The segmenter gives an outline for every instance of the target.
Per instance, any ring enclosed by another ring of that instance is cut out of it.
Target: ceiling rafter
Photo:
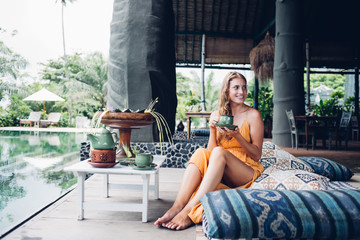
[[[219,0],[218,15],[217,28],[216,30],[220,32],[221,32],[220,25],[221,27],[221,18],[222,6],[222,2],[224,1],[220,0]]]
[[[236,29],[238,25],[237,22],[238,24],[239,15],[238,13],[240,9],[240,5],[239,1],[235,1],[237,4],[235,14],[235,18],[233,26],[233,31],[231,32],[235,33],[236,31]]]

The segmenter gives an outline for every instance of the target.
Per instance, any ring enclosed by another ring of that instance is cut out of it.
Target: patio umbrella
[[[45,101],[65,101],[65,100],[54,93],[51,92],[44,88],[39,91],[23,99],[23,101],[42,101],[43,103],[43,113],[45,119]]]

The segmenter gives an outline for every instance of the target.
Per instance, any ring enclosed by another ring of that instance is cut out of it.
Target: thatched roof
[[[206,34],[206,56],[205,61],[206,65],[219,63],[250,64],[249,53],[258,42],[263,38],[268,30],[271,36],[275,36],[275,0],[172,0],[175,18],[175,32],[176,62],[187,64],[201,64],[201,50],[202,34]],[[334,0],[303,0],[303,10],[303,19],[304,39],[308,39],[310,43],[310,49],[311,67],[324,67],[351,68],[360,65],[353,60],[360,55],[360,40],[358,32],[359,24],[357,11],[360,7],[360,1],[352,0],[341,2]]]

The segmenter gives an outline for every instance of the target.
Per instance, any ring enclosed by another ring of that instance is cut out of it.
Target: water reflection
[[[86,134],[82,133],[65,133],[35,132],[5,131],[0,131],[0,236],[7,231],[65,193],[70,187],[76,183],[76,179],[72,173],[64,172],[63,168],[79,160],[80,143],[86,140]]]

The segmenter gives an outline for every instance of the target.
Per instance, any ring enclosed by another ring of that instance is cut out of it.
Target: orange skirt
[[[211,151],[208,150],[203,148],[198,148],[195,152],[190,159],[189,164],[193,164],[197,166],[201,173],[201,178],[203,179],[208,167],[210,155],[211,155]],[[202,222],[202,218],[203,208],[201,204],[202,203],[198,203],[191,211],[188,215],[192,221],[196,224]],[[250,187],[255,180],[260,176],[262,172],[257,170],[258,169],[254,169],[254,174],[252,180],[245,184],[236,188],[237,189],[242,188],[246,188]],[[230,189],[231,188],[221,182],[217,187],[216,190]],[[195,195],[198,189],[193,193],[193,197]]]

